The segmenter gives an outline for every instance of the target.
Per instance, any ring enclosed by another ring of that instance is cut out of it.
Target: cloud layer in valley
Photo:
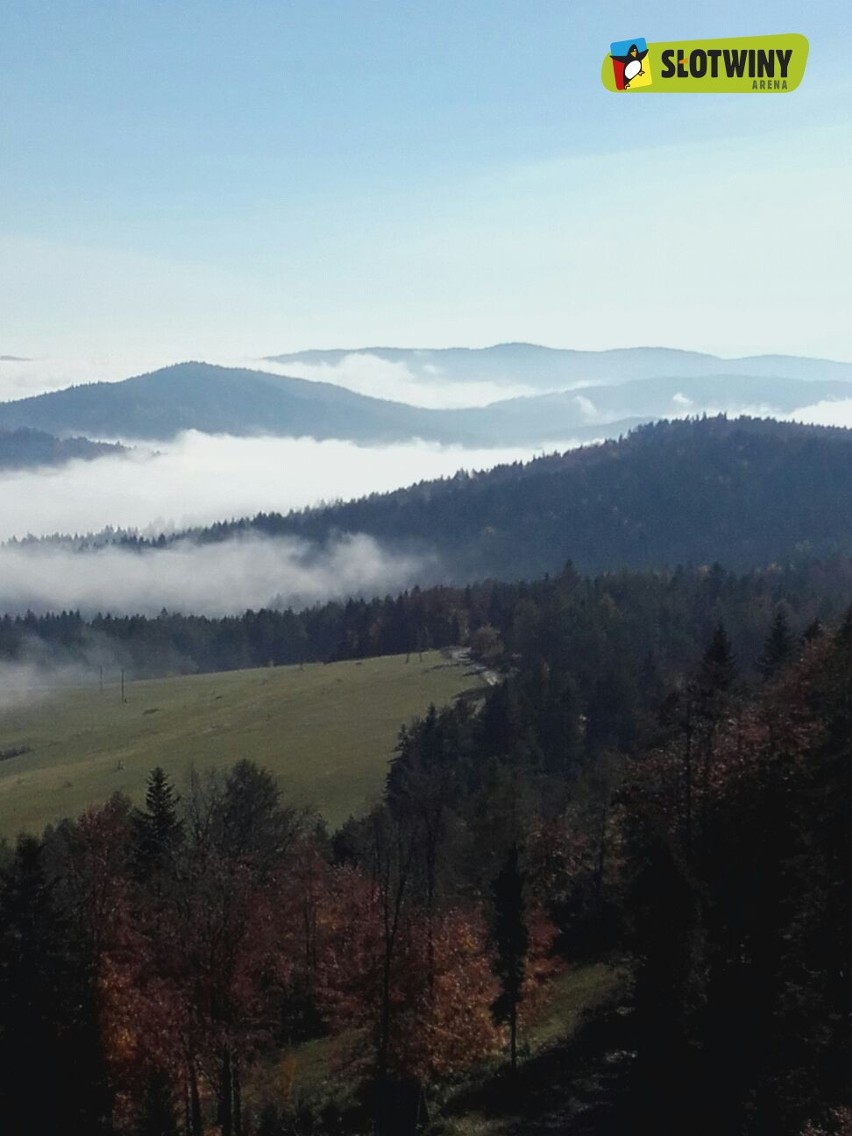
[[[156,534],[264,511],[280,511],[370,493],[456,472],[459,468],[480,469],[533,456],[530,449],[471,451],[416,442],[398,446],[368,448],[331,440],[213,437],[190,431],[159,452],[140,446],[130,456],[72,463],[60,469],[8,473],[0,477],[0,538],[96,532],[107,526]],[[222,544],[198,546],[186,539],[165,550],[138,553],[111,546],[80,554],[67,546],[36,542],[10,543],[0,548],[0,611],[80,609],[90,614],[99,611],[156,613],[163,609],[219,615],[274,604],[301,606],[334,597],[399,590],[422,579],[431,566],[421,559],[384,549],[365,535],[351,534],[320,550],[296,540],[235,539]]]
[[[79,610],[87,616],[98,612],[156,614],[163,609],[218,616],[271,606],[304,607],[327,599],[395,592],[417,581],[430,566],[424,560],[401,553],[390,553],[367,535],[344,535],[323,549],[293,538],[242,537],[215,544],[198,545],[186,539],[164,549],[136,551],[112,545],[79,552],[68,546],[36,543],[0,547],[0,609],[10,612],[64,610]]]
[[[0,474],[0,541],[22,536],[93,532],[109,526],[156,533],[269,511],[284,511],[395,488],[426,479],[452,475],[459,469],[481,469],[534,456],[542,447],[471,450],[421,442],[383,447],[362,447],[343,441],[215,436],[189,431],[172,444],[159,445],[156,457],[151,447],[137,446],[130,456],[71,463],[61,468]],[[549,450],[568,446],[555,443]]]
[[[852,398],[833,401],[825,401],[801,408],[786,416],[787,420],[820,425],[852,428]]]
[[[404,363],[384,359],[366,352],[352,352],[341,359],[338,364],[294,362],[280,364],[264,359],[259,365],[262,369],[287,376],[334,384],[367,396],[436,409],[487,405],[498,400],[541,393],[540,389],[519,382],[461,381],[444,377],[436,367],[429,368],[428,382],[416,374]]]

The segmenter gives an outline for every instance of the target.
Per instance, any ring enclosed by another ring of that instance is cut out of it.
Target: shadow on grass
[[[477,1116],[477,1126],[469,1131],[496,1136],[538,1136],[567,1132],[574,1136],[621,1136],[625,1131],[624,1103],[627,1075],[631,1061],[631,1043],[629,1019],[610,1005],[578,1028],[571,1038],[557,1042],[523,1063],[514,1074],[506,1068],[480,1084],[457,1093],[443,1109],[441,1120],[430,1130],[437,1136],[461,1135],[466,1132],[465,1115]]]

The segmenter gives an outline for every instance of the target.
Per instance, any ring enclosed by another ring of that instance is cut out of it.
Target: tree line
[[[77,611],[0,617],[0,660],[88,667],[96,680],[99,670],[125,669],[129,678],[352,659],[467,645],[496,661],[553,654],[588,687],[606,676],[604,672],[625,663],[650,683],[663,681],[694,659],[720,619],[728,627],[744,667],[752,668],[774,610],[781,604],[799,631],[815,620],[839,619],[852,591],[852,558],[836,558],[737,574],[715,565],[669,571],[613,572],[597,577],[581,577],[570,562],[558,572],[534,582],[509,583],[491,580],[462,587],[413,588],[398,595],[320,604],[302,611],[265,609],[223,619],[163,611],[157,616],[100,614],[88,620]]]
[[[223,781],[196,774],[180,798],[162,770],[151,771],[145,805],[137,809],[121,797],[5,850],[0,880],[0,1111],[10,1132],[71,1129],[132,1136],[201,1136],[212,1124],[224,1136],[412,1130],[425,1093],[491,1060],[515,1065],[523,1032],[558,970],[594,959],[624,969],[623,1070],[611,1102],[627,1122],[665,1131],[792,1136],[841,1130],[848,1122],[851,1013],[848,802],[852,719],[852,612],[829,627],[817,619],[798,626],[784,604],[765,614],[758,651],[743,659],[733,644],[748,641],[744,627],[716,619],[698,650],[690,636],[657,667],[653,640],[628,649],[608,631],[627,622],[627,605],[568,570],[557,579],[499,593],[508,603],[505,623],[491,610],[482,648],[507,664],[503,678],[482,701],[437,708],[402,728],[382,801],[329,835],[311,814],[288,807],[267,772],[239,761]],[[265,1091],[263,1074],[301,1043],[325,1037],[350,1098],[307,1105],[288,1095],[286,1076]],[[703,579],[719,600],[742,583],[718,571]],[[659,626],[677,643],[683,626],[669,616]],[[28,1069],[56,1090],[32,1095]],[[625,577],[632,604],[642,596]]]

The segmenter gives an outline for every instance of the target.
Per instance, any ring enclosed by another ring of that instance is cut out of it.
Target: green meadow
[[[20,831],[40,832],[47,823],[73,815],[121,790],[138,803],[143,801],[147,774],[161,764],[181,791],[192,767],[224,771],[240,759],[252,760],[276,774],[284,802],[317,808],[332,828],[378,799],[401,724],[426,711],[430,703],[441,705],[482,683],[465,665],[434,651],[421,656],[394,656],[354,661],[196,675],[127,683],[123,699],[118,685],[30,691],[22,702],[0,711],[0,836],[12,837]]]

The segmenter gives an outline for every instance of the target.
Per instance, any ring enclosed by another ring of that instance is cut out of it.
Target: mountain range
[[[113,383],[92,383],[0,404],[0,430],[36,429],[62,437],[83,434],[91,438],[167,440],[186,430],[247,436],[262,435],[343,439],[362,444],[385,444],[416,439],[467,446],[533,445],[617,437],[639,423],[660,418],[723,412],[734,414],[787,415],[820,401],[852,400],[852,365],[763,357],[759,366],[798,371],[798,375],[742,373],[735,368],[759,365],[753,360],[732,360],[652,349],[636,349],[632,352],[602,352],[592,358],[594,366],[614,379],[633,366],[631,381],[606,382],[461,409],[429,409],[358,394],[335,384],[199,362],[182,363]],[[643,369],[673,367],[675,357],[682,360],[680,373],[642,377]],[[557,359],[579,367],[575,354],[586,366],[592,353],[560,352]],[[530,348],[536,357],[548,349]],[[510,363],[499,353],[502,367]]]
[[[852,363],[783,355],[762,355],[728,359],[705,353],[660,347],[643,347],[596,351],[584,351],[546,347],[527,343],[506,343],[483,348],[414,349],[383,347],[307,351],[267,356],[265,360],[282,366],[295,365],[319,368],[336,368],[351,356],[372,357],[387,363],[403,364],[411,374],[424,383],[450,380],[469,382],[487,381],[514,385],[523,383],[539,390],[556,390],[579,384],[604,384],[654,378],[699,378],[709,376],[770,376],[798,380],[829,379],[852,381]]]

